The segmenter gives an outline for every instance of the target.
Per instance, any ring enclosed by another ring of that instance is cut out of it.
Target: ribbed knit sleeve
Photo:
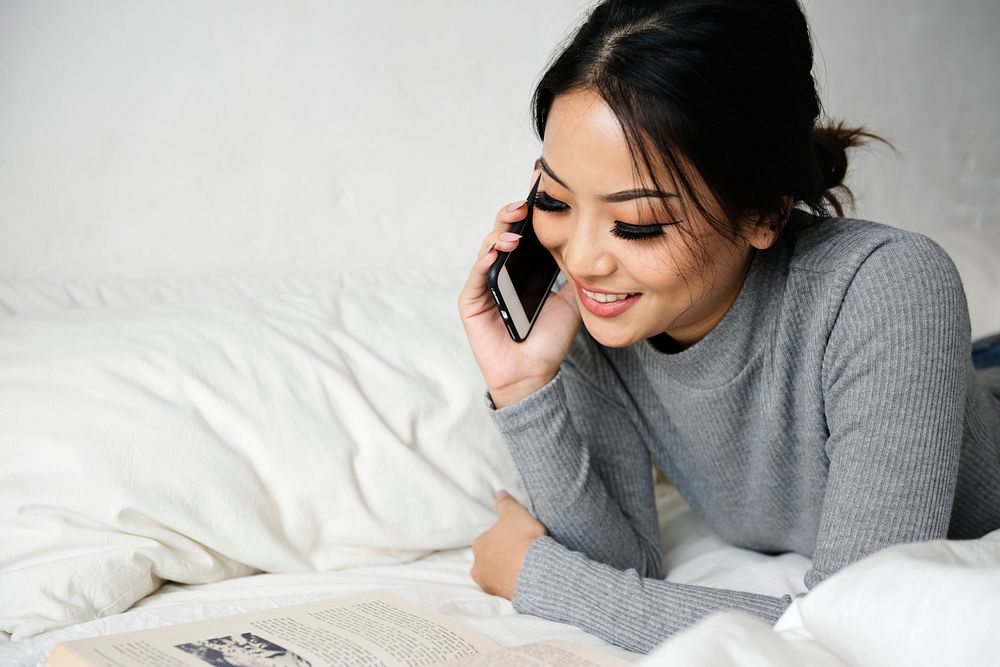
[[[571,355],[551,382],[518,403],[490,412],[507,443],[527,489],[534,514],[546,527],[550,535],[536,540],[527,552],[517,579],[513,606],[519,611],[575,625],[628,650],[645,653],[672,634],[714,610],[741,609],[773,623],[792,600],[789,596],[782,598],[666,582],[659,578],[660,560],[659,535],[650,458],[629,408],[593,380],[592,346],[587,349],[579,336]],[[577,412],[572,416],[568,406],[573,405]]]
[[[946,537],[954,498],[962,441],[970,335],[969,315],[959,273],[946,253],[929,239],[919,234],[889,240],[872,251],[850,279],[825,350],[822,379],[829,435],[826,446],[829,470],[812,567],[805,576],[805,584],[810,589],[835,571],[887,545]]]
[[[530,508],[555,540],[594,559],[623,569],[633,568],[645,576],[658,576],[661,562],[659,527],[655,505],[653,470],[649,453],[639,436],[626,409],[589,385],[570,362],[564,362],[563,366],[550,382],[530,396],[513,405],[490,413],[503,435],[528,492]],[[568,406],[570,402],[584,412],[576,420],[572,419]]]
[[[541,537],[531,544],[519,573],[513,605],[520,612],[575,625],[613,644],[637,653],[647,653],[672,635],[711,613],[724,610],[734,610],[746,612],[773,625],[793,601],[791,596],[775,597],[741,591],[678,583],[654,577],[642,577],[633,568],[623,571],[588,558],[584,554],[570,550],[549,537]]]

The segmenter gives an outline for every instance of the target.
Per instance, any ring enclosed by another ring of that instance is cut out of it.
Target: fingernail
[[[498,239],[501,241],[514,241],[522,238],[522,235],[511,232],[503,232],[499,234]]]
[[[495,495],[495,499],[498,501],[510,495],[509,493],[502,489],[497,491]]]
[[[521,201],[515,202],[508,205],[507,210],[513,212],[517,210],[526,204],[526,201],[522,200]]]

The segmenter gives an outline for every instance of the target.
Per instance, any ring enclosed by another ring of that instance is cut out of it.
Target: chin
[[[605,347],[616,348],[626,347],[633,344],[639,340],[642,336],[638,336],[632,328],[622,325],[616,325],[605,321],[594,323],[584,318],[584,324],[593,339]]]

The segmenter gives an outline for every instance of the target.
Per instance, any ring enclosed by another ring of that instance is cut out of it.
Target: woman
[[[497,252],[516,249],[517,238],[504,230],[527,214],[522,201],[500,211],[459,299],[460,316],[487,385],[491,412],[523,477],[535,517],[509,496],[498,500],[499,522],[475,541],[472,576],[485,591],[512,599],[515,610],[573,624],[627,649],[645,653],[670,635],[715,610],[738,609],[773,623],[793,599],[663,581],[651,461],[661,468],[698,515],[729,543],[766,553],[796,552],[813,558],[803,584],[807,590],[846,565],[889,544],[941,538],[975,538],[1000,527],[1000,368],[977,371],[971,360],[969,315],[959,275],[945,252],[922,235],[844,216],[836,197],[847,169],[846,149],[878,137],[858,129],[816,126],[820,105],[811,73],[812,51],[806,21],[796,0],[673,0],[646,2],[612,0],[599,5],[543,76],[532,100],[536,130],[543,142],[533,226],[568,281],[546,304],[526,342],[512,343],[486,289],[485,275]],[[991,348],[976,351],[987,362]]]

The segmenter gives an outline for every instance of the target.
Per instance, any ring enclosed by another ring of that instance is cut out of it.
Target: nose
[[[591,278],[600,278],[610,275],[615,269],[616,261],[608,245],[610,234],[605,232],[602,221],[595,219],[585,219],[581,217],[576,223],[563,248],[563,259],[566,267],[570,274],[589,282]]]

